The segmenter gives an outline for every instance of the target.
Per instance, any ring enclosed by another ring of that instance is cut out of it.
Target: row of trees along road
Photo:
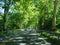
[[[12,29],[14,28],[17,29],[17,28],[26,28],[26,27],[32,27],[32,28],[46,28],[49,27],[50,29],[55,30],[56,29],[56,25],[57,23],[56,23],[56,15],[58,15],[57,12],[59,12],[59,5],[58,5],[60,1],[59,0],[13,0],[13,4],[12,3],[13,7],[12,6],[10,6],[10,2],[11,0],[8,0],[8,5],[6,0],[4,0],[4,7],[3,8],[4,8],[4,16],[3,16],[3,20],[5,21],[3,23],[5,24],[3,25],[3,31],[6,31],[7,29]],[[9,9],[11,9],[12,13],[9,13]],[[50,25],[50,24],[52,24]],[[11,7],[12,7],[12,8]],[[58,9],[57,8],[58,8]],[[16,26],[16,27],[15,27]],[[50,26],[50,27],[49,27]]]

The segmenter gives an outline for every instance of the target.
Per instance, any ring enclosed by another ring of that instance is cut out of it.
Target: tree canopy
[[[0,0],[0,10],[1,8],[0,15],[0,31],[4,30],[2,31],[7,30],[18,29],[30,27],[32,28],[39,29],[39,30],[42,29],[52,29],[50,30],[60,28],[60,12],[59,14],[60,10],[60,1],[58,0]],[[2,10],[3,10],[3,11],[2,12]]]

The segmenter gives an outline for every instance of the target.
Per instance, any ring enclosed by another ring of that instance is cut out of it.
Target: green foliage
[[[7,15],[6,13],[6,28],[7,30],[14,29],[18,29],[30,27],[34,28],[39,27],[37,28],[42,28],[43,19],[45,16],[45,24],[44,28],[47,29],[51,29],[52,25],[52,19],[53,11],[54,7],[53,0],[12,0],[14,1],[11,7],[10,5],[9,8],[10,13],[9,11]],[[59,4],[60,6],[60,2],[59,0],[57,7],[57,18],[56,22],[58,22],[55,24],[60,25],[60,8]],[[0,27],[1,25],[0,30],[3,28],[3,15],[1,15],[0,18]],[[58,25],[57,27],[59,27]]]

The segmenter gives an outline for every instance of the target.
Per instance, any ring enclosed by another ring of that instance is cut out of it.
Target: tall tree
[[[42,27],[44,30],[45,26],[45,18],[47,9],[46,4],[43,9],[43,18]]]
[[[57,0],[54,0],[54,7],[53,12],[52,23],[52,30],[55,30],[56,28],[56,14],[57,4]]]
[[[9,10],[10,1],[12,0],[4,0],[4,8],[3,6],[4,10],[4,14],[3,21],[4,19],[3,24],[3,31],[6,31],[6,16]]]
[[[4,10],[4,14],[3,21],[4,19],[3,24],[3,31],[5,31],[5,28],[6,16],[7,11],[5,10],[7,9],[6,6],[6,0],[4,0],[4,8],[3,6]]]
[[[44,5],[43,8],[43,15],[42,26],[43,30],[45,27],[45,19],[46,21],[45,17],[46,19],[47,8],[48,10],[47,6],[48,0],[46,0]]]

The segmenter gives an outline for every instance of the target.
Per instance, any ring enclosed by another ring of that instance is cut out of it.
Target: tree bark
[[[57,4],[57,0],[54,0],[54,7],[53,12],[52,23],[52,30],[55,30],[56,28],[56,14]]]
[[[3,31],[6,31],[6,16],[9,10],[9,2],[8,5],[6,0],[4,0],[4,11],[3,22]]]

